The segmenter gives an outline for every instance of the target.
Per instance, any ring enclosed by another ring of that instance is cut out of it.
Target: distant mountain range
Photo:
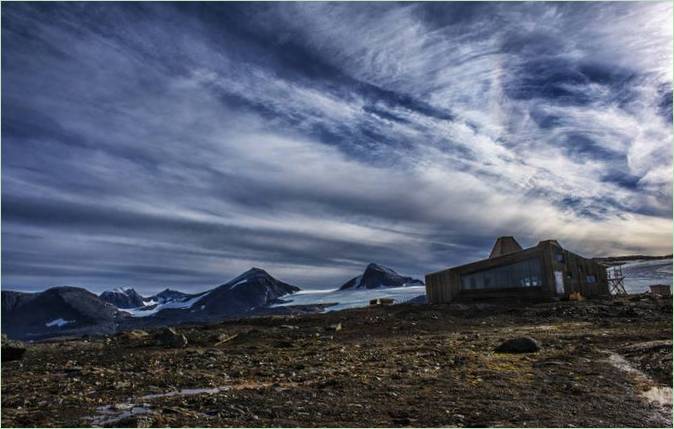
[[[323,308],[319,305],[271,307],[280,302],[280,298],[300,291],[299,287],[277,280],[261,268],[252,268],[236,278],[211,290],[195,294],[190,294],[168,289],[149,297],[144,297],[128,286],[103,292],[98,296],[82,288],[63,286],[36,293],[2,291],[2,332],[11,337],[25,340],[46,338],[56,336],[73,336],[107,334],[121,330],[186,323],[214,322],[230,317],[244,317],[259,314],[265,314],[319,311]],[[352,289],[424,285],[420,280],[401,276],[389,268],[370,263],[361,275],[345,283],[340,289]]]
[[[108,333],[114,332],[120,319],[124,317],[115,306],[102,300],[94,294],[82,288],[64,286],[52,288],[39,293],[28,293],[9,291],[1,291],[2,315],[2,332],[13,338],[28,339],[54,336],[66,332],[76,335]]]

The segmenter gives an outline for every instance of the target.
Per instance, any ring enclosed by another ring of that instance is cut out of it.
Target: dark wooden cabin
[[[531,300],[546,300],[568,297],[570,293],[578,292],[585,297],[591,297],[609,295],[607,275],[605,266],[564,249],[556,240],[545,240],[532,247],[523,249],[513,237],[499,237],[494,245],[489,258],[425,275],[427,299],[429,303],[446,303],[458,299],[465,300],[511,298]]]

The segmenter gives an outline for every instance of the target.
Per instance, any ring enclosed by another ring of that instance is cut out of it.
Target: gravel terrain
[[[296,316],[271,316],[176,329],[173,334],[187,338],[187,347],[159,342],[169,331],[135,331],[108,337],[65,339],[29,344],[23,359],[2,364],[2,426],[112,426],[129,427],[184,426],[202,427],[243,426],[310,426],[319,427],[424,426],[671,427],[672,345],[672,301],[645,294],[604,301],[563,302],[528,305],[461,304],[441,305],[408,304]],[[511,354],[493,352],[505,340],[525,336],[533,338],[540,346],[539,352]]]

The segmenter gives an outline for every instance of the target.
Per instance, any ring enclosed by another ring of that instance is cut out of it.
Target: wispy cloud
[[[7,4],[3,9],[3,150],[3,283],[6,287],[32,289],[67,283],[100,289],[127,284],[149,292],[167,286],[198,290],[219,284],[254,264],[303,287],[333,287],[374,260],[415,276],[485,255],[495,235],[516,234],[525,245],[556,237],[570,248],[589,255],[631,252],[663,253],[671,250],[672,164],[671,157],[672,4],[662,3],[345,4],[142,4],[126,7],[110,4]]]

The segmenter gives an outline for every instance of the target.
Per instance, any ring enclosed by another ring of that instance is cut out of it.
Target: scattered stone
[[[1,358],[2,362],[5,362],[22,359],[26,349],[25,345],[19,341],[9,339],[6,334],[2,334],[1,339]]]
[[[183,334],[179,333],[173,328],[163,328],[155,338],[156,338],[160,345],[167,347],[181,348],[187,346],[188,342],[187,338]]]
[[[495,352],[500,353],[531,353],[536,352],[540,350],[540,344],[534,339],[527,336],[510,339],[504,342],[495,349]]]

